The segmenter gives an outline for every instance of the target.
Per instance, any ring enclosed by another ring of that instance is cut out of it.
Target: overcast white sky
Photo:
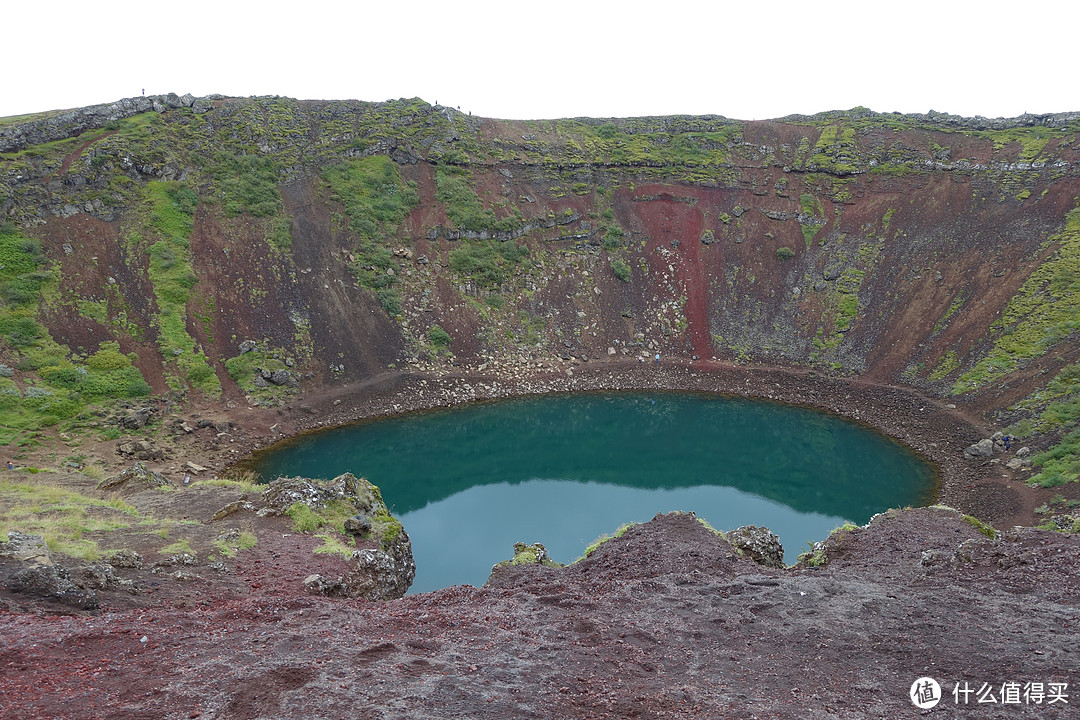
[[[500,118],[615,117],[669,114],[717,114],[740,119],[760,119],[863,106],[882,112],[942,112],[993,117],[1080,110],[1075,37],[1080,30],[1080,2],[1073,0],[997,3],[982,0],[790,0],[723,2],[568,0],[522,3],[505,0],[304,2],[282,3],[187,0],[176,2],[55,0],[47,3],[15,2],[5,6],[0,117],[108,102],[142,93],[281,95],[299,98],[380,100],[416,96],[483,116]]]

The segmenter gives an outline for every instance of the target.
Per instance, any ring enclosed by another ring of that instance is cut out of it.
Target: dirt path
[[[109,131],[100,136],[87,141],[81,145],[78,149],[66,156],[62,162],[61,166],[56,172],[55,177],[63,177],[68,171],[73,162],[80,157],[85,150],[93,144],[103,139],[116,134],[117,131]]]

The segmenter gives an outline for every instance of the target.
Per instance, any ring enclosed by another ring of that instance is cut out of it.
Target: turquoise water
[[[929,504],[937,493],[934,469],[888,437],[837,417],[794,406],[690,393],[618,393],[544,396],[492,402],[356,424],[300,437],[259,454],[252,467],[266,480],[282,475],[330,478],[348,470],[380,486],[387,503],[412,538],[417,571],[412,593],[459,584],[482,585],[496,562],[510,558],[515,541],[543,543],[556,561],[571,562],[599,535],[612,532],[622,523],[646,521],[659,512],[693,511],[722,531],[747,524],[766,525],[781,537],[788,561],[846,521],[864,524],[872,514],[894,507]]]

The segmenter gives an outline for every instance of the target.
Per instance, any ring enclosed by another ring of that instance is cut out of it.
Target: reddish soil
[[[173,601],[86,617],[1,613],[0,694],[6,717],[31,718],[630,718],[844,718],[915,717],[907,692],[917,677],[936,677],[946,695],[939,708],[973,717],[1013,717],[1021,711],[1048,718],[1074,717],[1076,701],[1080,538],[1026,529],[994,542],[948,511],[918,510],[884,516],[832,543],[830,561],[821,568],[770,570],[745,559],[688,515],[661,516],[604,545],[588,559],[566,569],[525,566],[498,572],[484,589],[460,586],[385,603],[357,603],[305,596],[295,590],[295,566],[262,548],[233,573],[265,579],[240,597],[212,582],[198,582],[200,601],[192,605]],[[1024,708],[984,705],[957,708],[951,692],[958,683],[999,689],[1010,682],[1068,683],[1068,701]]]

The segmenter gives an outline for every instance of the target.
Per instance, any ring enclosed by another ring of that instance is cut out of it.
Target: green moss
[[[371,518],[372,526],[371,536],[377,540],[384,551],[391,551],[404,529],[401,523],[384,509],[380,508]]]
[[[992,526],[970,515],[964,515],[963,520],[975,528],[981,533],[991,539],[996,539],[998,533]]]
[[[940,319],[935,324],[933,328],[933,332],[938,332],[941,328],[945,326],[952,317],[959,309],[965,301],[965,298],[961,295],[956,296],[950,304],[950,305]]]
[[[959,367],[959,361],[958,356],[955,350],[948,350],[941,358],[938,363],[928,376],[930,380],[940,381]]]
[[[578,562],[588,557],[598,549],[603,544],[613,539],[619,538],[638,523],[624,523],[617,528],[613,533],[602,535],[587,546],[583,555],[573,562]]]
[[[955,395],[979,388],[1012,372],[1024,362],[1043,355],[1051,348],[1073,335],[1080,327],[1080,207],[1067,213],[1065,229],[1050,240],[1058,245],[1055,255],[1035,269],[1007,305],[1002,317],[994,326],[998,336],[990,352],[969,371],[960,376],[952,388]]]

